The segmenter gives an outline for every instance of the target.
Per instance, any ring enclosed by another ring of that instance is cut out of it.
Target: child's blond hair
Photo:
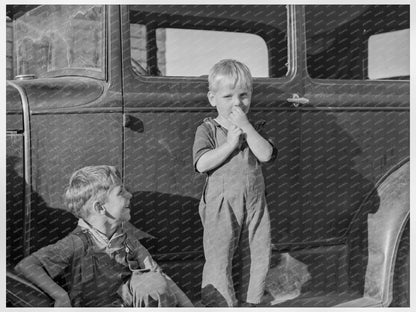
[[[220,79],[225,77],[233,81],[234,87],[239,86],[244,86],[248,90],[252,91],[253,79],[249,69],[246,65],[236,60],[230,59],[224,59],[215,64],[211,69],[209,73],[208,79],[209,85],[209,91],[215,92]]]
[[[69,211],[78,218],[87,218],[90,212],[89,209],[93,200],[104,202],[107,198],[108,192],[118,185],[122,184],[121,180],[121,176],[119,172],[115,167],[106,165],[102,165],[98,166],[90,166],[84,167],[74,172],[71,177],[67,188],[64,195],[64,200],[68,211]]]

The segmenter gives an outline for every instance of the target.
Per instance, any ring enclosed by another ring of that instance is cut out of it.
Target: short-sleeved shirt
[[[196,165],[201,156],[208,152],[225,143],[227,139],[227,130],[218,123],[215,119],[209,117],[204,119],[204,122],[197,128],[193,148],[193,163],[195,171],[196,169]],[[240,144],[224,162],[225,163],[207,173],[210,175],[217,171],[236,172],[240,172],[244,173],[248,171],[256,171],[260,169],[261,164],[249,148],[247,143],[242,135],[240,138]],[[264,121],[260,121],[255,124],[255,129],[264,137],[269,141],[273,148],[273,153],[270,161],[272,161],[276,158],[277,152],[272,140],[266,137],[263,130],[265,123]]]
[[[71,233],[54,244],[44,247],[31,255],[37,258],[50,277],[55,278],[62,275],[69,281],[68,290],[73,306],[93,307],[102,306],[121,306],[122,300],[117,294],[118,289],[131,275],[129,264],[135,268],[157,270],[158,266],[147,250],[139,241],[145,234],[126,221],[109,240],[84,221],[80,220],[76,229]],[[76,232],[84,231],[90,237],[88,247]],[[128,241],[128,247],[125,246]]]

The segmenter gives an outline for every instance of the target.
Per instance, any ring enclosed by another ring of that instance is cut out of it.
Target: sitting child
[[[89,166],[76,171],[71,177],[65,194],[66,208],[79,219],[77,228],[68,235],[54,244],[44,247],[25,258],[16,266],[16,270],[39,287],[55,300],[54,307],[75,306],[81,307],[106,306],[162,307],[175,306],[194,306],[183,292],[160,268],[143,245],[138,240],[147,235],[130,224],[130,200],[132,196],[124,187],[117,169],[111,166]],[[65,276],[68,286],[68,292],[53,280],[56,276]]]

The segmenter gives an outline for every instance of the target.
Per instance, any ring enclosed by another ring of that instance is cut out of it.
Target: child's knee
[[[130,281],[130,288],[133,295],[134,306],[153,306],[152,302],[155,302],[159,306],[176,306],[176,301],[175,296],[170,289],[168,283],[166,279],[161,273],[157,272],[149,272],[141,274],[133,274]]]
[[[168,284],[166,279],[161,273],[157,272],[148,272],[141,274],[134,274],[133,272],[131,283],[131,287],[135,288],[143,292],[148,293],[158,292],[156,293],[164,293],[168,291]]]

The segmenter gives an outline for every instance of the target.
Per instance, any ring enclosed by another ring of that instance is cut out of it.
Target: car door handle
[[[130,115],[124,115],[123,118],[123,126],[132,130],[133,131],[141,133],[145,132],[144,131],[144,125],[142,121],[138,118]]]
[[[299,97],[299,95],[295,93],[291,95],[293,96],[292,97],[287,99],[287,102],[292,103],[293,106],[297,108],[298,107],[302,105],[306,105],[310,103],[309,99],[303,97]]]

